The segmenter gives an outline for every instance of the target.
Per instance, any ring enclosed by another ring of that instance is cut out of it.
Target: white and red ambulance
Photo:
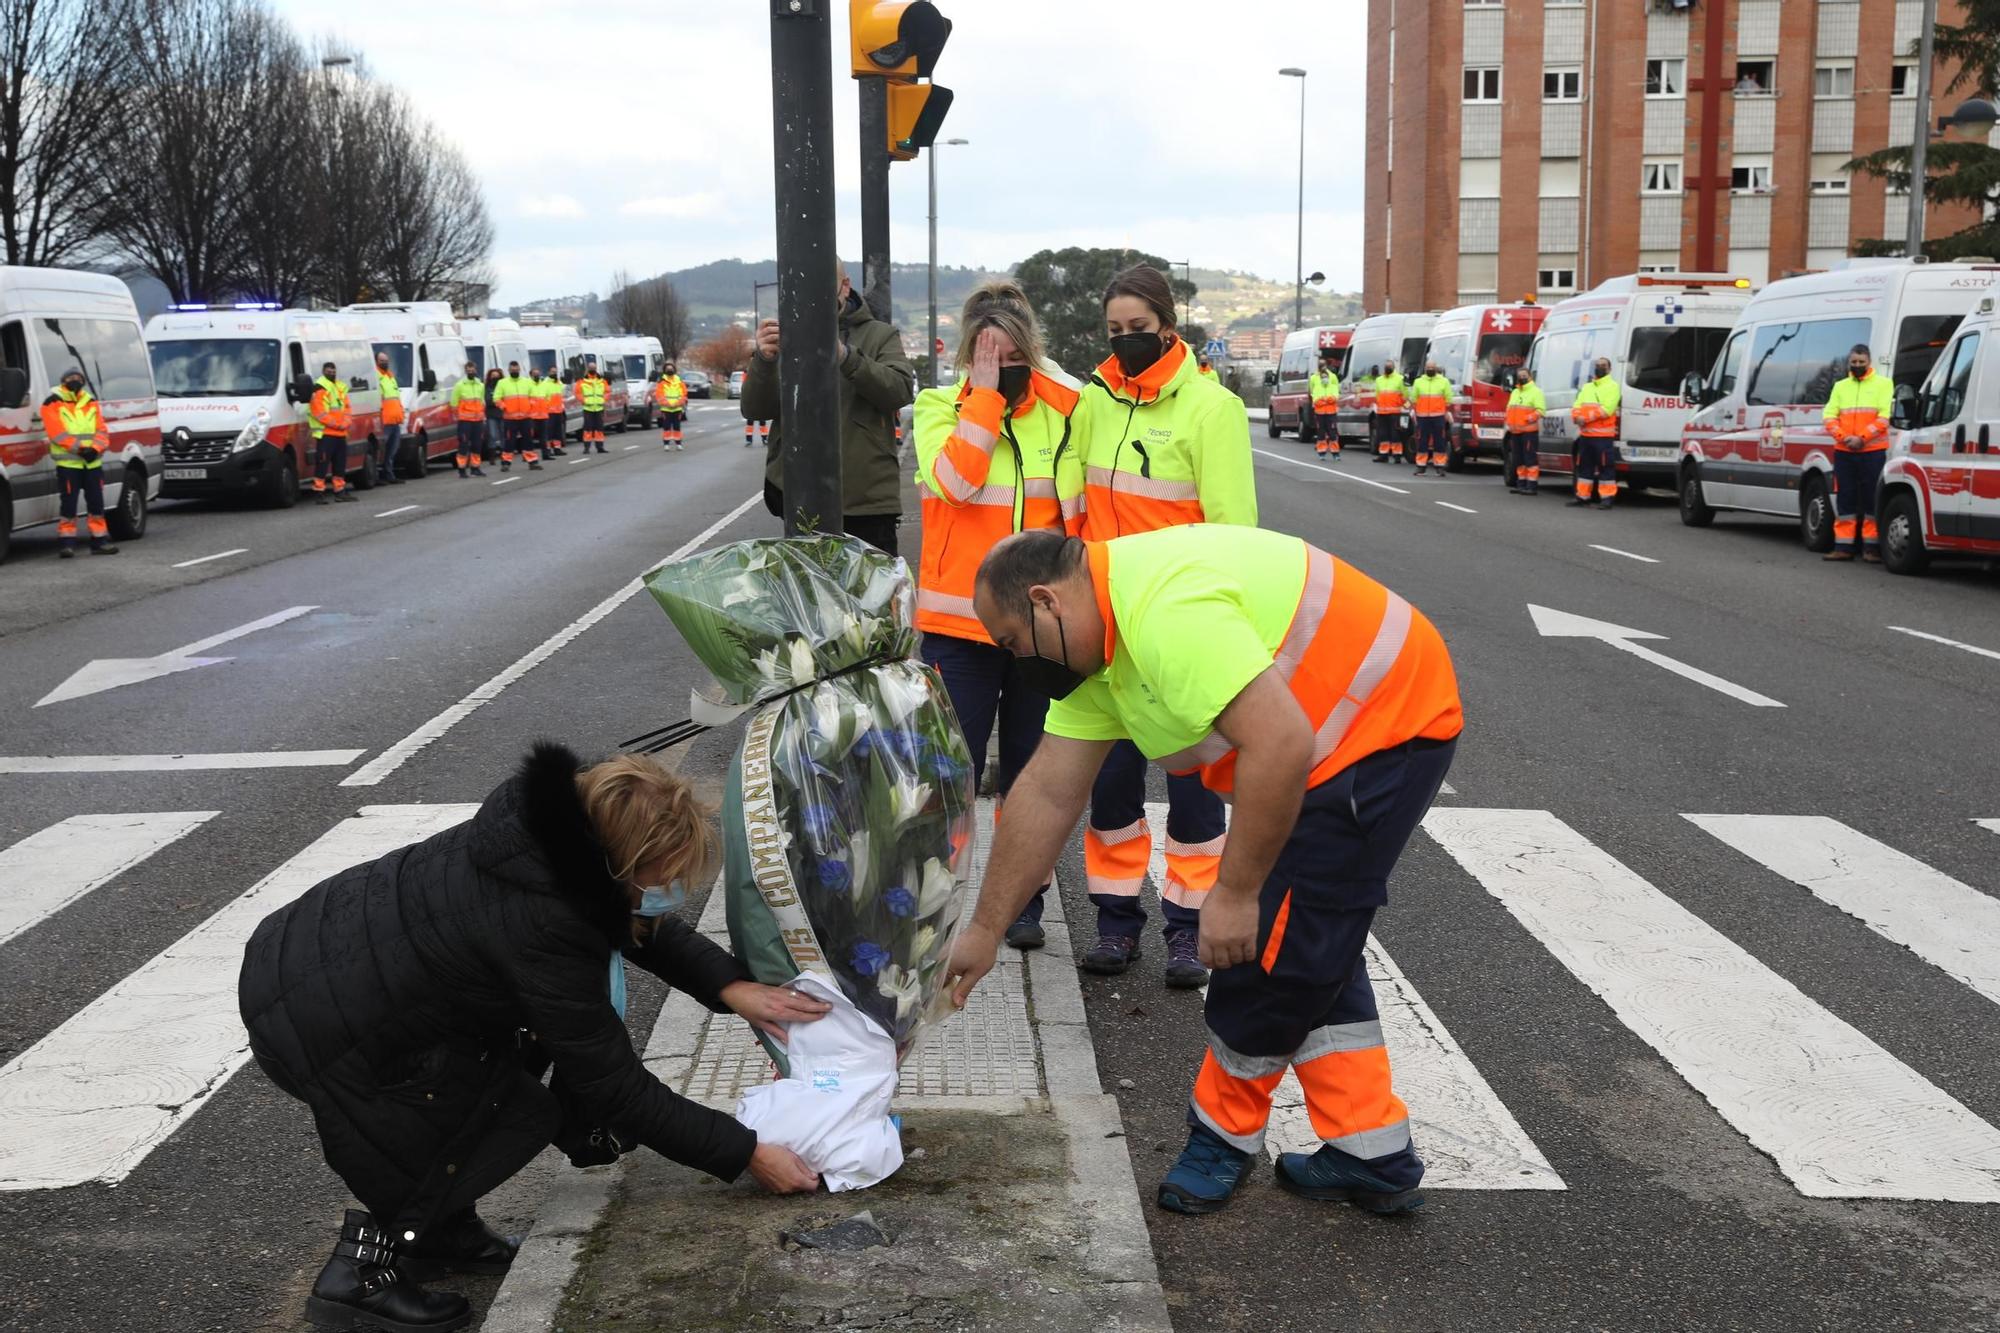
[[[1916,395],[1898,403],[1898,416],[1909,428],[1892,431],[1880,498],[1881,548],[1885,567],[1898,574],[1920,574],[1933,556],[2000,557],[2000,322],[1993,297],[1988,295],[1957,329]]]
[[[545,378],[554,374],[563,386],[564,424],[563,434],[565,438],[580,431],[582,410],[574,384],[581,377],[584,360],[582,339],[574,326],[547,324],[523,325],[522,336],[528,350],[529,366],[540,371]]]
[[[1524,364],[1533,341],[1549,311],[1528,297],[1515,304],[1474,304],[1447,310],[1437,317],[1425,355],[1455,387],[1450,416],[1448,470],[1460,471],[1469,458],[1482,456],[1498,458],[1504,457],[1506,406],[1513,387],[1513,374]]]
[[[582,339],[582,355],[586,366],[594,364],[607,382],[605,421],[607,430],[622,432],[628,429],[633,413],[627,380],[623,370],[622,338],[598,337]]]
[[[1344,447],[1367,446],[1371,440],[1375,393],[1372,380],[1361,379],[1371,367],[1399,368],[1407,381],[1421,373],[1425,352],[1438,315],[1438,311],[1378,314],[1365,319],[1355,327],[1347,348],[1347,373],[1336,425]]]
[[[398,472],[417,479],[428,475],[430,463],[451,459],[456,451],[456,413],[450,402],[450,392],[462,375],[467,358],[463,336],[448,302],[412,302],[408,303],[359,303],[342,307],[342,312],[360,315],[376,354],[387,355],[405,408]]]
[[[1278,368],[1270,374],[1271,392],[1267,422],[1267,436],[1277,439],[1286,429],[1295,432],[1301,441],[1313,440],[1315,428],[1309,384],[1310,376],[1317,371],[1321,359],[1329,350],[1335,354],[1334,370],[1344,385],[1348,374],[1346,354],[1354,332],[1353,324],[1302,329],[1288,334],[1282,346]]]

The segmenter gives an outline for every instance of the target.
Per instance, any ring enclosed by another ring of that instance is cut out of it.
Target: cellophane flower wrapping
[[[805,537],[739,542],[665,566],[648,577],[649,589],[716,680],[718,704],[752,707],[724,795],[725,894],[732,945],[758,980],[779,986],[808,971],[831,983],[892,1040],[899,1061],[927,1025],[950,1011],[943,974],[965,894],[963,875],[973,839],[973,787],[967,746],[938,674],[915,658],[914,589],[906,563],[850,537]],[[776,1063],[787,1073],[783,1049],[765,1039]]]

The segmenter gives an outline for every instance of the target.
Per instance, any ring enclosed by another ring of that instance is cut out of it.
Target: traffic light
[[[850,0],[851,70],[855,78],[883,77],[902,81],[929,78],[953,26],[929,0]]]
[[[952,90],[933,84],[891,83],[888,87],[888,154],[895,161],[911,161],[923,150],[932,146],[953,100]]]

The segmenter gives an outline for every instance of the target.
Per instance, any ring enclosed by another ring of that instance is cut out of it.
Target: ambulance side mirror
[[[1268,387],[1275,387],[1278,382],[1278,373],[1274,370],[1266,370],[1263,374],[1263,383]]]
[[[1685,400],[1699,407],[1705,407],[1711,401],[1708,397],[1704,378],[1699,372],[1691,371],[1683,377],[1680,396]]]
[[[9,408],[18,408],[24,404],[28,391],[28,378],[25,370],[15,367],[0,368],[0,407]]]
[[[1892,408],[1891,423],[1895,428],[1910,429],[1923,414],[1923,396],[1907,383],[1897,385],[1894,392],[1894,403]]]
[[[1501,386],[1511,392],[1518,387],[1518,374],[1514,369],[1502,370],[1500,377]]]
[[[301,373],[294,377],[289,387],[288,395],[293,403],[305,403],[311,400],[313,392],[313,379],[308,375]]]
[[[435,391],[438,384],[436,373],[426,369],[418,385],[419,392],[428,394]]]

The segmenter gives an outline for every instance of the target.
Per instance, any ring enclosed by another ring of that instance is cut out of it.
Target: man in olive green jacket
[[[839,275],[840,329],[838,376],[840,403],[844,530],[890,554],[897,554],[897,524],[900,516],[902,474],[896,428],[902,410],[914,400],[915,369],[905,355],[898,331],[873,315],[851,286],[843,266]],[[767,507],[774,516],[784,517],[782,428],[777,360],[780,338],[777,321],[761,323],[740,398],[742,414],[748,422],[769,421],[765,494]]]

